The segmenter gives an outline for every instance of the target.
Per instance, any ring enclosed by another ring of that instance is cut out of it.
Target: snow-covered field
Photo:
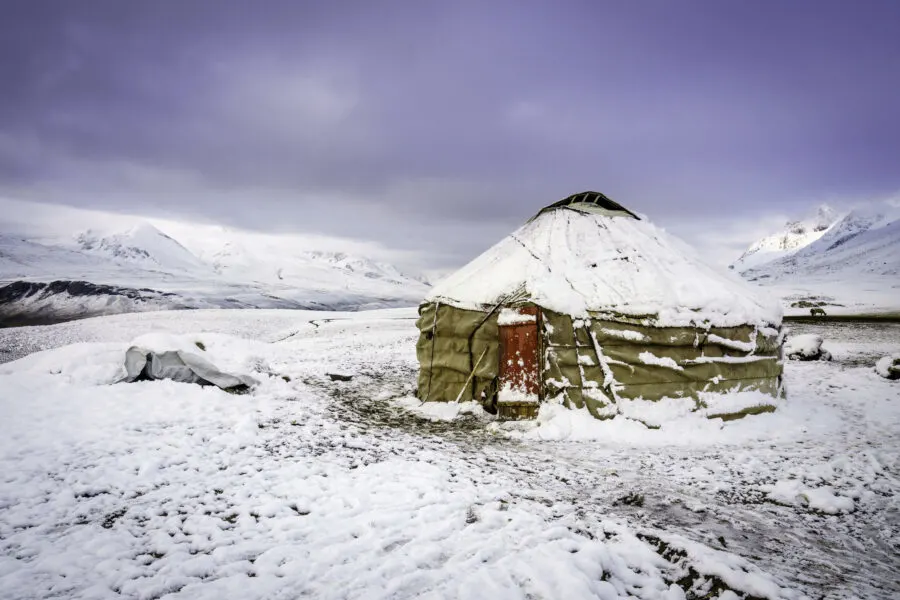
[[[0,595],[4,598],[617,598],[887,598],[900,596],[900,383],[880,378],[872,369],[879,356],[900,352],[900,325],[833,324],[796,326],[797,333],[820,333],[834,361],[787,363],[788,402],[776,412],[727,423],[685,418],[654,431],[627,421],[595,422],[578,413],[548,409],[537,424],[498,424],[471,407],[419,407],[412,395],[416,372],[414,310],[399,309],[358,313],[283,311],[176,311],[103,317],[45,327],[0,330],[0,362],[0,377]],[[172,343],[192,347],[225,370],[255,376],[262,384],[247,396],[166,381],[115,384],[129,342],[153,332],[170,334]],[[353,375],[351,381],[332,381],[327,373]]]

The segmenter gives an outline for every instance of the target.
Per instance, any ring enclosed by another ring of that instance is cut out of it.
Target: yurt
[[[420,366],[417,396],[429,402],[475,401],[507,418],[533,418],[544,401],[586,410],[598,420],[622,414],[625,407],[674,400],[688,411],[702,410],[706,416],[728,418],[772,410],[782,395],[781,303],[728,272],[707,265],[689,246],[598,192],[582,192],[548,206],[508,236],[434,287],[419,309],[417,355]],[[728,402],[737,396],[751,401]]]

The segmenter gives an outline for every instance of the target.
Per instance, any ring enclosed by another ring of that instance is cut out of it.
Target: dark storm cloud
[[[16,2],[7,4],[0,25],[0,185],[10,195],[129,211],[136,207],[266,229],[298,229],[375,238],[390,243],[465,254],[481,248],[543,204],[582,189],[597,188],[660,221],[705,220],[793,209],[822,197],[875,195],[900,188],[900,120],[896,108],[900,91],[900,5],[890,0],[861,2],[461,2],[193,2]]]

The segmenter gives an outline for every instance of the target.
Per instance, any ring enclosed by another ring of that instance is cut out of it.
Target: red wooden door
[[[498,320],[500,336],[500,354],[499,375],[500,391],[498,399],[501,402],[539,401],[540,390],[537,310],[535,306],[516,309],[503,309]]]

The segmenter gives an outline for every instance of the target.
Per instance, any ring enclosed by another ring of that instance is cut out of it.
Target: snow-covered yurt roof
[[[502,303],[528,300],[549,310],[580,317],[596,312],[648,317],[658,326],[710,325],[731,326],[746,324],[763,326],[780,324],[782,312],[779,301],[730,273],[708,265],[687,244],[597,192],[583,192],[548,206],[517,230],[434,287],[426,300],[468,309],[485,310]]]

